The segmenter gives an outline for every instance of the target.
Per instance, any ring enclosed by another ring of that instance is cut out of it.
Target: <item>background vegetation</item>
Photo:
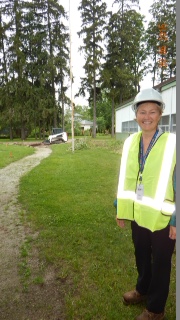
[[[68,17],[60,0],[0,0],[0,127],[0,132],[8,134],[9,138],[19,137],[23,140],[29,136],[41,139],[54,127],[62,127],[65,131],[69,124],[65,116],[65,110],[72,107],[66,95],[69,84],[69,24]],[[152,19],[145,29],[145,18],[137,11],[139,0],[115,0],[110,1],[117,4],[117,11],[108,11],[106,3],[102,0],[81,0],[79,8],[81,19],[81,28],[78,33],[82,40],[80,50],[85,60],[84,69],[85,74],[77,95],[88,95],[89,110],[93,124],[92,137],[96,138],[96,124],[100,122],[114,135],[114,111],[116,106],[134,96],[140,89],[139,84],[147,72],[152,73],[153,83],[156,79],[161,82],[176,75],[176,0],[154,0],[153,4],[150,9],[152,14]],[[160,27],[164,24],[164,28],[160,37]],[[160,67],[160,63],[166,59],[167,63]]]

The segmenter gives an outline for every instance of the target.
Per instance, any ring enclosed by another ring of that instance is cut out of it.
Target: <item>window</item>
[[[159,124],[159,127],[165,132],[171,132],[176,133],[176,114],[172,114],[170,117],[170,115],[162,116],[161,120]]]
[[[176,133],[176,114],[172,114],[171,119],[171,132]]]
[[[129,122],[128,121],[126,122],[122,122],[122,132],[129,132]]]
[[[165,116],[162,116],[161,121],[160,119],[159,127],[165,132],[169,132],[170,131],[169,120],[169,115]]]
[[[138,131],[138,125],[136,121],[133,120],[131,121],[122,122],[122,132],[127,133],[127,132],[129,133],[133,133]]]

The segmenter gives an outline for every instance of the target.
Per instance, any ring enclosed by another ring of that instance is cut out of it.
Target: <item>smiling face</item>
[[[136,116],[136,120],[138,124],[141,128],[143,132],[152,133],[156,131],[158,124],[161,118],[162,112],[160,106],[159,106],[154,102],[147,102],[149,101],[141,103],[137,109]]]

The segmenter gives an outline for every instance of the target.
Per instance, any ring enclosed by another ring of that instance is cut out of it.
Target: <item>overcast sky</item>
[[[77,92],[80,86],[80,77],[84,77],[83,67],[82,69],[83,63],[83,55],[78,52],[78,48],[80,45],[80,40],[77,33],[81,28],[81,23],[80,14],[77,9],[80,4],[81,0],[59,0],[60,4],[62,4],[69,16],[70,12],[70,20],[69,24],[71,32],[71,49],[72,73],[74,78],[74,82],[72,86],[72,93],[73,101],[77,106],[77,104],[84,105],[88,105],[86,99],[80,98],[74,98],[74,96]],[[149,21],[151,17],[148,11],[154,0],[140,0],[139,2],[141,10],[140,13],[146,16],[146,19]],[[152,83],[151,79],[152,75],[150,74],[141,84],[141,88],[151,87]],[[111,5],[113,1],[104,0],[107,2],[108,9],[112,10]],[[71,98],[71,89],[68,89],[67,95]]]

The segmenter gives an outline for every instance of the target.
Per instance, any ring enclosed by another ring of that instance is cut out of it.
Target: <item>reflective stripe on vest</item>
[[[124,188],[126,168],[126,165],[128,157],[129,149],[131,145],[133,137],[138,133],[134,133],[126,141],[123,148],[123,152],[121,160],[120,175],[120,181],[119,181],[117,197],[119,199],[129,199],[135,201],[140,204],[144,205],[159,211],[163,211],[163,213],[168,215],[173,213],[175,209],[175,205],[170,203],[164,202],[166,191],[170,173],[172,163],[176,144],[176,136],[173,134],[169,134],[167,140],[163,159],[159,178],[155,196],[154,198],[143,196],[142,200],[137,200],[135,191],[125,191]]]
[[[120,175],[121,178],[118,185],[118,194],[117,192],[118,198],[124,198],[124,195],[123,197],[121,196],[123,192],[124,188],[125,177],[126,167],[127,160],[128,156],[129,149],[133,138],[136,133],[128,137],[128,138],[125,142],[123,148],[122,156],[121,158]],[[126,195],[125,198],[127,198]],[[130,198],[132,197],[127,197]],[[128,192],[127,190],[126,192]]]

